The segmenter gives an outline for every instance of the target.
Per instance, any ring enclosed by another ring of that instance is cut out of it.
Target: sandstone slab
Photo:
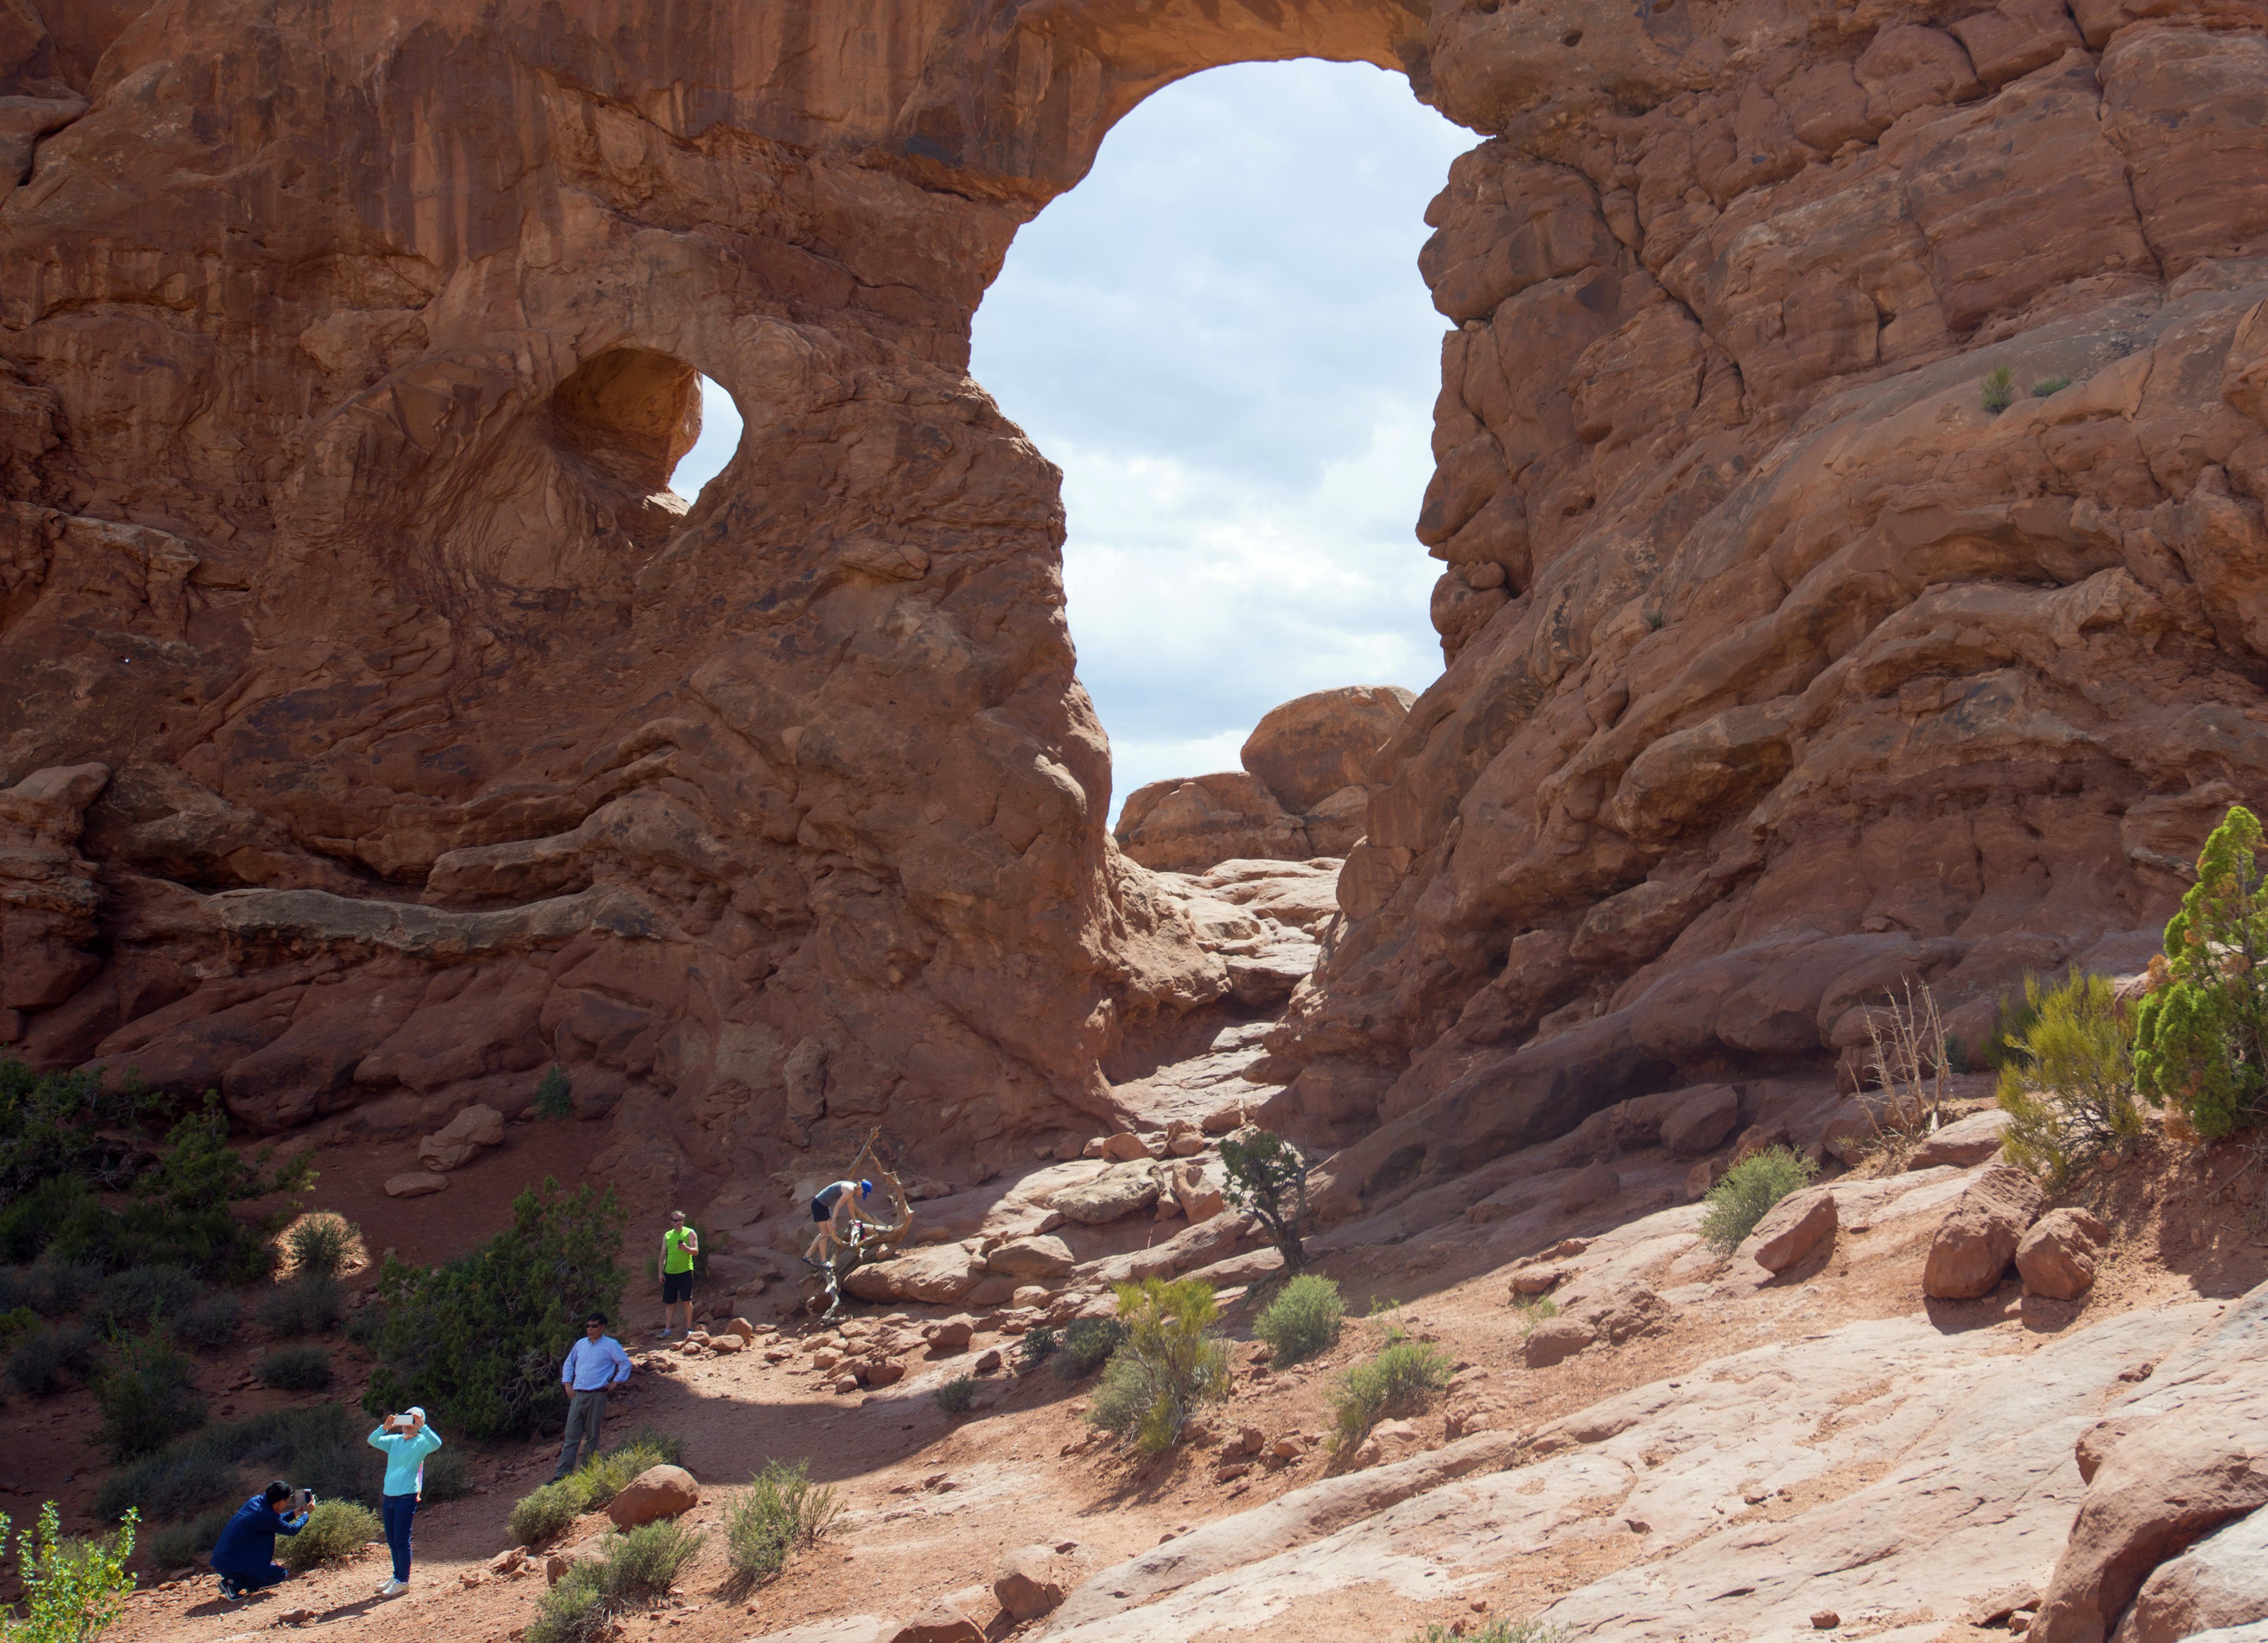
[[[1998,1157],[2009,1121],[2007,1113],[1993,1109],[1959,1118],[1924,1139],[1908,1156],[1907,1168],[1918,1169],[1947,1165],[1967,1168]]]

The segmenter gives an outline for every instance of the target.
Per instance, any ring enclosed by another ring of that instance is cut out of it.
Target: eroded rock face
[[[1903,976],[1930,977],[1967,1035],[2022,971],[2134,967],[2224,806],[2268,789],[2268,344],[2262,12],[2248,0],[2169,8],[1695,0],[1673,11],[1307,0],[1264,8],[916,0],[843,29],[824,7],[624,16],[612,0],[432,0],[305,11],[40,0],[0,12],[0,772],[12,791],[98,763],[109,779],[27,881],[99,893],[5,928],[6,1043],[45,1065],[101,1060],[188,1091],[217,1086],[247,1127],[272,1131],[382,1101],[512,1111],[554,1059],[620,1138],[603,1167],[666,1175],[877,1124],[959,1150],[1111,1112],[1100,1061],[1144,1021],[1229,997],[1229,964],[1106,835],[1109,764],[1063,626],[1057,476],[966,376],[969,319],[1015,228],[1084,172],[1108,126],[1156,85],[1216,63],[1305,55],[1377,63],[1488,139],[1454,166],[1422,266],[1450,331],[1420,538],[1447,564],[1433,604],[1450,666],[1366,767],[1335,938],[1270,1050],[1295,1083],[1273,1121],[1361,1143],[1315,1183],[1329,1207],[1557,1131],[1626,1097],[1858,1053],[1869,1006]],[[692,511],[660,488],[694,431],[696,370],[734,393],[748,428],[736,462]]]

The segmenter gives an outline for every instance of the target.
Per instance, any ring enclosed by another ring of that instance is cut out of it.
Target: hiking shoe
[[[219,1595],[224,1601],[232,1602],[241,1600],[244,1595],[232,1580],[225,1577],[219,1581]]]
[[[389,1578],[377,1590],[377,1595],[382,1598],[389,1598],[401,1595],[408,1589],[408,1583]]]

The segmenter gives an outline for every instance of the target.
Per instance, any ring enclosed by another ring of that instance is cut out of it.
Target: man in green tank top
[[[663,1235],[660,1264],[664,1318],[660,1338],[668,1339],[680,1331],[672,1328],[673,1312],[681,1304],[684,1313],[683,1330],[689,1333],[692,1322],[692,1288],[696,1264],[700,1250],[697,1231],[687,1225],[687,1218],[682,1211],[673,1212],[671,1227]]]

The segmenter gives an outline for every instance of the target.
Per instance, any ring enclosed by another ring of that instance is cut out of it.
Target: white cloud
[[[1351,682],[1425,686],[1440,669],[1426,602],[1437,571],[1410,533],[1431,467],[1429,436],[1442,328],[1414,268],[1425,203],[1471,137],[1415,101],[1401,78],[1363,66],[1303,63],[1219,69],[1160,91],[1113,130],[1091,175],[1020,233],[976,320],[973,372],[1065,474],[1069,615],[1081,673],[1113,740],[1116,799],[1152,779],[1236,767],[1236,749],[1261,713],[1299,693]]]

